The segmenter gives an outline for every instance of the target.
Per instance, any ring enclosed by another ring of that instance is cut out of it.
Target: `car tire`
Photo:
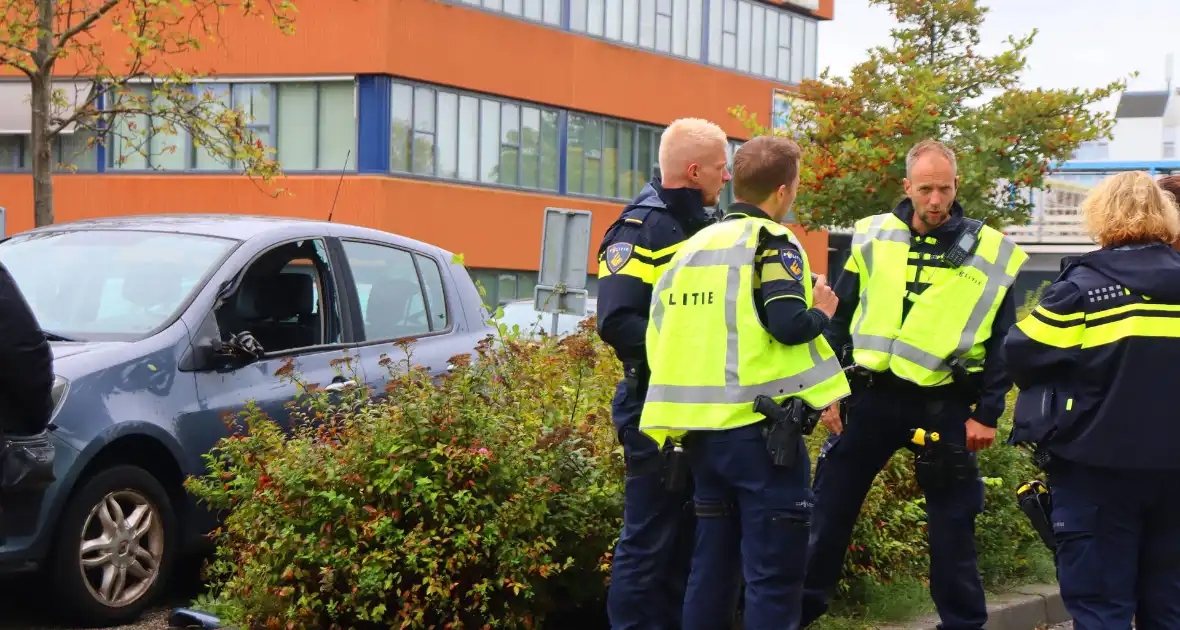
[[[61,611],[71,623],[88,627],[100,627],[129,623],[138,619],[156,600],[171,578],[177,547],[177,523],[169,494],[160,482],[146,470],[135,466],[121,465],[102,470],[85,480],[70,497],[62,513],[55,537],[51,573]]]

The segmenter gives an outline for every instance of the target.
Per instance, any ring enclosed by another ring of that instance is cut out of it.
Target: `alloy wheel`
[[[114,608],[130,605],[142,597],[158,579],[165,541],[163,526],[156,506],[140,492],[125,489],[109,493],[91,509],[82,529],[79,559],[79,567],[91,596],[104,605]]]

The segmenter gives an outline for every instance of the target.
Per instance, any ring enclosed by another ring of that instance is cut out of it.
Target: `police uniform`
[[[1011,385],[998,354],[1004,335],[1015,319],[1014,301],[1008,290],[1028,256],[1004,234],[963,216],[961,205],[953,203],[947,222],[923,236],[911,227],[914,207],[908,198],[890,212],[858,220],[850,254],[835,290],[841,303],[826,333],[833,347],[841,350],[844,363],[857,365],[841,435],[831,435],[818,456],[815,484],[816,502],[804,598],[804,627],[827,611],[829,596],[841,577],[846,550],[865,497],[875,478],[899,447],[915,448],[910,437],[916,428],[937,431],[958,465],[933,477],[916,470],[926,498],[930,551],[930,590],[945,629],[980,629],[987,620],[985,597],[978,571],[974,533],[975,517],[983,510],[984,490],[973,455],[965,449],[967,419],[995,428]],[[971,253],[956,268],[952,248],[966,234],[977,234]]]
[[[618,384],[611,411],[626,462],[624,525],[614,553],[607,605],[612,630],[661,630],[678,628],[692,542],[691,488],[672,493],[664,488],[664,461],[655,443],[637,432],[648,381],[645,347],[645,335],[653,287],[683,241],[711,222],[699,190],[683,188],[664,188],[658,177],[648,184],[607,230],[599,250],[598,331],[602,339],[614,349],[624,368],[626,378]]]
[[[1180,389],[1180,263],[1180,255],[1166,243],[1100,249],[1075,259],[1043,293],[1041,301],[1010,333],[1004,345],[1010,372],[1023,397],[1037,396],[1033,405],[1017,404],[1012,442],[1032,442],[1048,454],[1047,468],[1060,591],[1077,630],[1130,628],[1133,616],[1138,629],[1180,628],[1180,448],[1175,395]]]
[[[685,629],[717,630],[732,626],[741,574],[747,579],[743,625],[746,630],[797,628],[812,499],[809,485],[810,463],[801,434],[787,444],[797,452],[794,466],[775,466],[767,449],[767,419],[753,410],[756,397],[764,394],[779,403],[796,396],[818,411],[850,393],[836,354],[821,334],[828,318],[812,307],[812,285],[807,257],[792,233],[753,205],[738,203],[722,221],[699,232],[681,247],[657,285],[646,337],[651,376],[640,427],[657,444],[680,443],[690,462],[695,487],[696,543],[683,617]]]

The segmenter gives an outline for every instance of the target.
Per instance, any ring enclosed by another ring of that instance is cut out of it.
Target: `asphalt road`
[[[0,630],[82,630],[77,627],[56,622],[52,613],[52,599],[47,604],[37,605],[38,600],[44,597],[45,589],[37,579],[0,580]],[[172,589],[166,593],[158,606],[143,617],[139,622],[129,625],[109,626],[113,630],[164,630],[168,629],[167,618],[172,608],[188,606],[201,591],[198,569],[194,567],[186,567],[174,574],[177,579]]]

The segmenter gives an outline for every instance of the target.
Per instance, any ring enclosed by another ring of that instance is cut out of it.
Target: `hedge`
[[[300,384],[305,393],[293,410],[291,423],[280,426],[253,406],[226,420],[233,432],[206,455],[208,474],[187,480],[189,490],[224,515],[224,525],[214,533],[218,549],[206,572],[211,594],[197,603],[239,628],[538,628],[561,625],[556,616],[574,611],[586,620],[602,614],[612,551],[622,521],[622,454],[610,418],[610,404],[621,371],[617,359],[597,337],[592,318],[567,338],[529,338],[505,328],[478,346],[476,361],[453,358],[454,371],[436,378],[413,366],[413,344],[402,343],[407,360],[383,362],[390,374],[383,392],[353,391],[334,404],[316,385],[303,382],[292,363],[279,370],[275,377]],[[927,569],[923,500],[912,476],[909,453],[896,456],[871,489],[852,542],[841,599],[844,608],[862,603],[868,585],[923,578]],[[1035,474],[1023,454],[1002,445],[1003,434],[980,458],[988,486],[987,511],[978,519],[981,568],[989,587],[1043,577],[1046,554],[1014,501],[1015,485]],[[822,426],[808,439],[814,456],[825,435]],[[352,360],[339,361],[341,374],[351,373]]]

